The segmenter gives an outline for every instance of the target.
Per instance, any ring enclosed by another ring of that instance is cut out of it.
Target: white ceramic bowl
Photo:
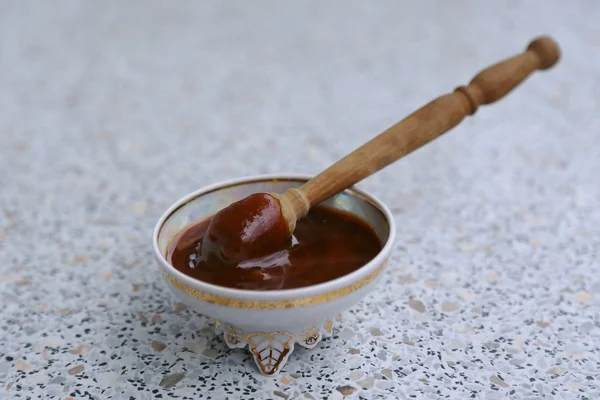
[[[360,217],[372,227],[381,241],[383,248],[374,259],[354,272],[324,283],[295,289],[264,291],[233,289],[210,284],[190,277],[176,270],[165,258],[166,250],[176,235],[191,224],[205,219],[231,203],[257,192],[272,192],[281,193],[291,187],[296,187],[308,180],[309,176],[288,174],[253,176],[222,182],[203,188],[180,199],[160,217],[153,234],[153,251],[161,273],[170,289],[186,304],[200,313],[216,320],[216,332],[223,335],[225,341],[230,348],[243,348],[248,346],[261,373],[265,375],[272,375],[279,372],[294,349],[295,344],[308,348],[316,346],[323,336],[330,336],[340,313],[356,303],[375,287],[390,256],[395,235],[395,227],[393,218],[387,207],[372,195],[354,188],[349,189],[329,199],[325,204],[335,208],[346,210]]]

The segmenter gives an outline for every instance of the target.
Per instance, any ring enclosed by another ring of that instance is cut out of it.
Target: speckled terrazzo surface
[[[412,7],[394,2],[301,2],[243,2],[209,6],[190,2],[71,2],[2,2],[0,12],[0,397],[10,399],[209,399],[241,398],[308,399],[375,398],[594,399],[600,397],[600,112],[600,2],[572,2],[423,2]],[[450,134],[364,182],[362,187],[373,192],[392,208],[399,227],[395,255],[379,289],[345,313],[342,328],[312,351],[296,350],[280,377],[260,377],[246,351],[229,349],[212,334],[213,322],[179,305],[160,280],[151,257],[150,234],[157,217],[182,195],[215,181],[250,174],[280,172],[315,173],[428,100],[467,81],[478,68],[521,50],[531,37],[550,32],[562,43],[564,57],[557,69],[535,76],[502,103],[484,109]]]

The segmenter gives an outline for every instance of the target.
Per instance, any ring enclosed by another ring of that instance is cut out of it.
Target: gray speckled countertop
[[[314,399],[368,398],[597,399],[600,395],[600,1],[420,2],[411,6],[393,2],[239,2],[208,6],[195,2],[14,2],[0,4],[0,397],[10,399],[68,399],[235,398]],[[535,76],[501,103],[481,110],[451,133],[365,181],[362,186],[391,206],[399,227],[395,254],[379,290],[345,313],[343,327],[313,350],[296,350],[280,377],[260,377],[247,351],[231,351],[212,332],[213,322],[179,305],[160,280],[151,256],[150,235],[158,216],[179,197],[209,183],[242,175],[283,171],[314,173],[432,98],[468,81],[479,68],[521,50],[534,35],[551,32],[562,45],[564,58],[556,69]]]

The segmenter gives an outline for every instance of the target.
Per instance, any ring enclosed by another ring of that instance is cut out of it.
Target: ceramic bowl
[[[283,192],[289,188],[299,186],[308,180],[309,176],[289,174],[254,176],[222,182],[203,188],[180,199],[160,217],[153,234],[153,251],[162,276],[170,289],[187,305],[198,312],[216,320],[216,333],[222,334],[227,345],[231,348],[249,348],[259,370],[263,375],[273,375],[280,371],[297,344],[309,349],[316,346],[322,338],[331,335],[335,325],[340,321],[339,314],[356,303],[375,287],[390,256],[395,235],[394,220],[388,208],[372,195],[353,187],[329,199],[325,204],[332,207],[350,212],[360,217],[372,227],[383,245],[382,249],[374,259],[354,272],[324,283],[295,289],[264,291],[233,289],[210,284],[190,277],[180,272],[167,262],[165,255],[168,247],[176,235],[191,224],[205,219],[231,203],[257,192]]]

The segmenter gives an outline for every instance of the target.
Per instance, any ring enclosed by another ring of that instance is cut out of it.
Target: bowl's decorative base
[[[244,348],[247,344],[249,349],[260,372],[264,375],[273,375],[278,373],[284,366],[294,349],[296,343],[308,349],[312,349],[320,342],[322,338],[331,336],[334,328],[334,319],[326,319],[321,325],[312,325],[299,332],[244,332],[243,330],[229,324],[216,321],[215,328],[215,332],[218,336],[222,334],[225,341],[229,348]],[[337,314],[336,321],[341,322],[341,315]]]

